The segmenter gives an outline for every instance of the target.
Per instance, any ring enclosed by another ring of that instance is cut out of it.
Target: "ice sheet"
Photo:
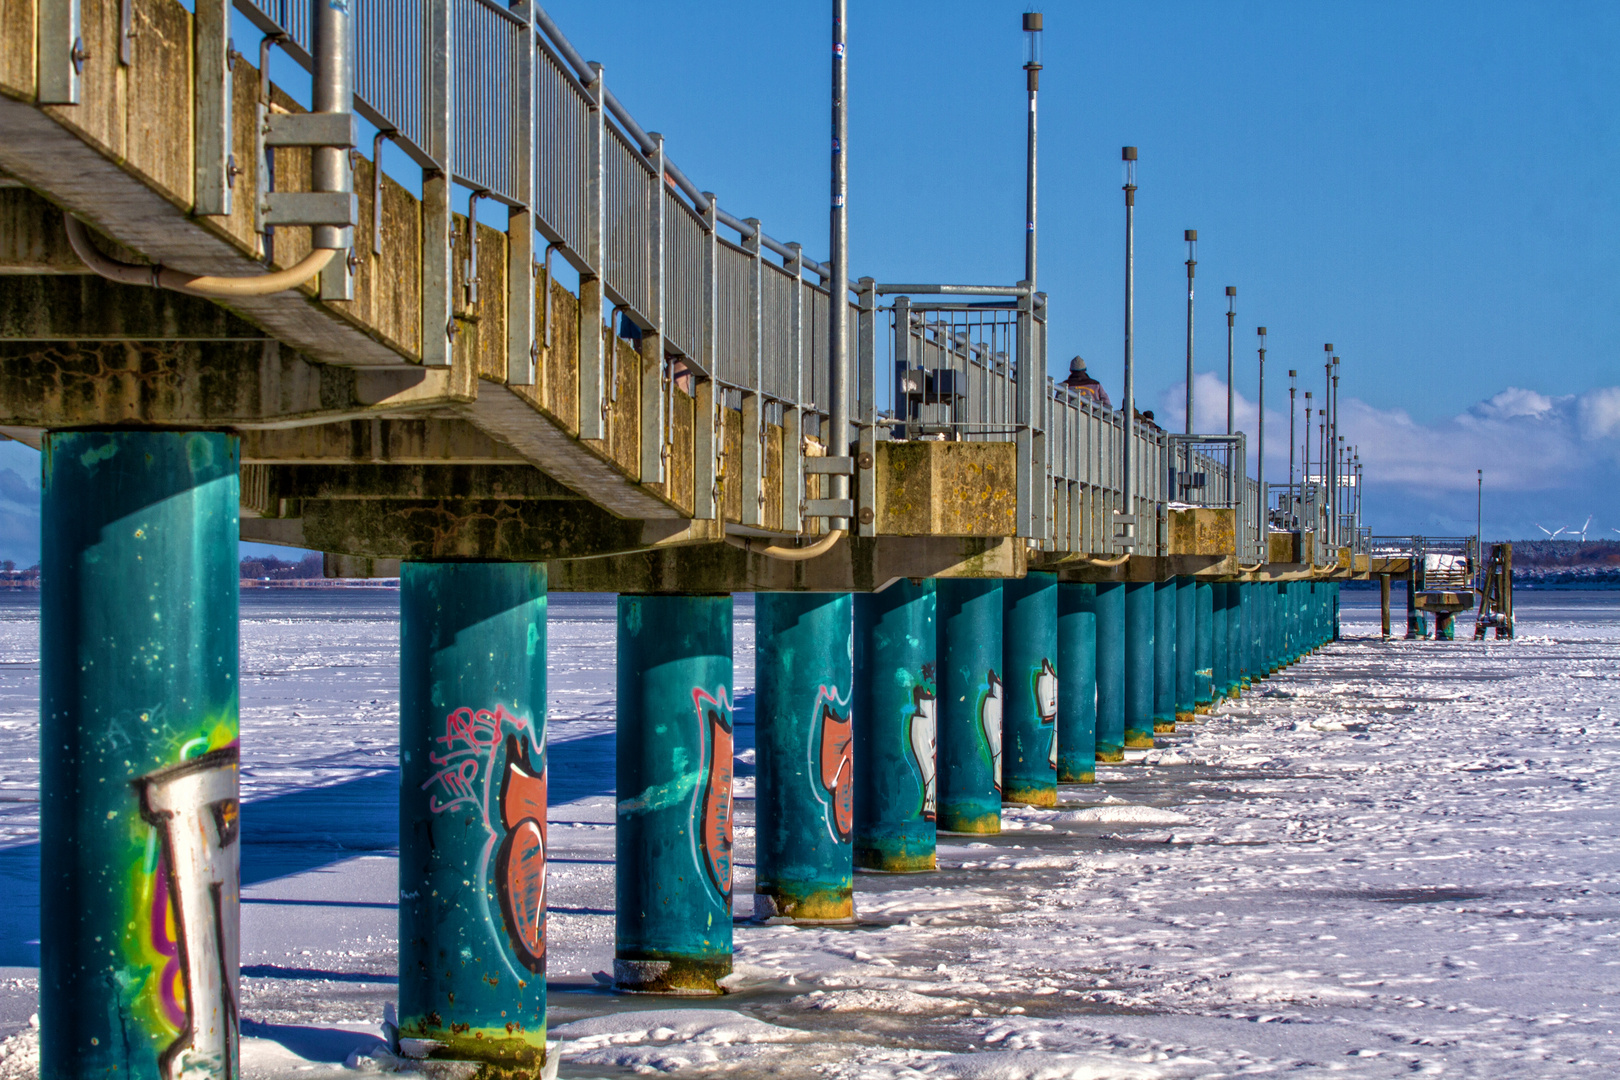
[[[858,877],[858,928],[736,927],[738,974],[723,1001],[673,1002],[604,994],[594,973],[612,969],[613,606],[609,598],[552,597],[550,727],[557,797],[551,817],[551,1010],[554,1035],[584,1021],[563,1047],[564,1076],[648,1073],[864,1077],[1162,1077],[1273,1074],[1350,1076],[1589,1077],[1616,1069],[1620,941],[1620,594],[1523,594],[1516,643],[1377,641],[1376,593],[1346,593],[1346,637],[1125,766],[1100,768],[1096,786],[1064,788],[1057,811],[1010,810],[1000,838],[943,837],[939,874]],[[395,597],[243,599],[244,917],[244,1065],[252,1078],[331,1068],[368,1046],[394,989]],[[0,1076],[21,1075],[34,987],[37,869],[37,614],[8,597],[0,612],[0,792],[0,868],[15,901],[0,922],[0,1025],[23,1036],[0,1051]],[[751,608],[738,605],[739,750],[751,747]],[[753,802],[739,799],[737,910],[750,910]]]

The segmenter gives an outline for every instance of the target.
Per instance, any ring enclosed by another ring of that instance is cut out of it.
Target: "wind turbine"
[[[1587,538],[1587,531],[1591,523],[1593,515],[1589,515],[1589,516],[1585,523],[1580,530],[1581,543],[1585,543]]]
[[[1537,522],[1536,527],[1545,533],[1550,541],[1554,539],[1567,530],[1561,527],[1558,531],[1550,531]]]

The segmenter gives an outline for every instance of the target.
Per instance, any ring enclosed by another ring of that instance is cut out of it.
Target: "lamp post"
[[[1232,435],[1235,429],[1234,410],[1234,348],[1235,302],[1237,291],[1235,286],[1227,286],[1225,291],[1229,304],[1229,310],[1227,314],[1228,336],[1228,349],[1226,382],[1228,387],[1227,418],[1227,434]]]
[[[1331,548],[1333,544],[1333,524],[1336,507],[1333,481],[1329,479],[1332,469],[1332,445],[1328,438],[1329,422],[1327,418],[1332,404],[1331,395],[1332,353],[1334,347],[1331,342],[1323,345],[1325,355],[1324,368],[1324,392],[1320,412],[1322,416],[1322,436],[1321,449],[1322,481],[1324,485],[1324,500],[1327,518],[1324,540]]]
[[[1301,512],[1302,516],[1305,502],[1303,496],[1311,484],[1310,452],[1311,442],[1312,394],[1308,390],[1304,392],[1304,426],[1302,450],[1303,466],[1303,472],[1301,484]]]
[[[1135,146],[1122,147],[1126,220],[1125,316],[1123,394],[1123,449],[1121,474],[1123,493],[1126,536],[1134,536],[1134,376],[1134,207],[1137,188],[1135,175],[1138,152]]]
[[[1338,369],[1339,359],[1336,355],[1332,357],[1332,391],[1330,399],[1329,414],[1330,430],[1334,444],[1342,446],[1343,438],[1339,433],[1338,394],[1339,374]],[[1337,514],[1341,502],[1337,488],[1334,499],[1335,513],[1333,532],[1335,551],[1343,545],[1342,522]],[[1336,487],[1340,479],[1337,474],[1335,479]]]
[[[847,196],[847,67],[846,62],[847,0],[833,0],[831,199],[829,256],[832,272],[829,288],[829,355],[830,373],[829,396],[829,455],[847,457],[849,453],[849,386],[850,364],[847,317],[843,317],[848,303],[849,281]],[[832,478],[832,498],[849,499],[849,477],[835,474]],[[847,518],[830,519],[829,529],[847,528]]]
[[[1294,469],[1295,453],[1295,442],[1296,386],[1297,370],[1289,369],[1290,386],[1289,390],[1290,412],[1288,494],[1289,502],[1289,518],[1296,521],[1298,516],[1295,488],[1295,473]]]
[[[1194,387],[1194,281],[1196,262],[1197,230],[1184,230],[1184,238],[1188,246],[1188,257],[1186,262],[1187,276],[1186,378],[1186,402],[1185,433],[1191,435],[1194,430],[1194,406],[1195,402]]]
[[[1026,62],[1024,66],[1027,76],[1028,110],[1026,190],[1026,270],[1024,275],[1032,294],[1036,290],[1037,250],[1037,104],[1042,55],[1043,17],[1041,12],[1025,12],[1021,20],[1026,39]]]
[[[1258,429],[1257,474],[1260,507],[1258,527],[1258,533],[1262,547],[1262,555],[1269,560],[1268,532],[1269,514],[1269,499],[1265,481],[1265,396],[1264,380],[1267,328],[1261,325],[1256,331],[1260,341],[1258,352]]]

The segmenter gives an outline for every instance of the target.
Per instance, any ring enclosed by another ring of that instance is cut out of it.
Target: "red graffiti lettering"
[[[725,689],[721,688],[714,697],[700,689],[694,689],[693,698],[702,738],[709,749],[709,760],[702,800],[699,839],[708,875],[712,885],[729,904],[732,892],[733,817],[732,812],[733,734],[732,709]]]
[[[496,857],[496,876],[500,905],[507,930],[517,956],[530,971],[544,972],[546,949],[546,840],[547,772],[534,773],[527,748],[515,735],[506,739],[506,760],[501,789],[502,819],[507,831]]]
[[[853,796],[852,725],[847,710],[841,715],[834,707],[838,700],[835,691],[822,686],[817,694],[820,725],[819,756],[820,783],[829,795],[830,818],[834,836],[843,843],[850,840],[853,827]]]

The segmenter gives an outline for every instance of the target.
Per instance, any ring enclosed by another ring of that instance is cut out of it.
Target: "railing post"
[[[605,344],[602,329],[602,310],[605,267],[605,155],[607,142],[605,72],[600,64],[591,64],[596,76],[587,88],[590,94],[589,132],[582,235],[583,257],[589,269],[580,279],[579,331],[579,438],[584,439],[605,439]]]
[[[875,450],[876,442],[875,361],[876,282],[872,277],[863,277],[858,281],[857,368],[856,376],[857,390],[856,416],[859,428],[855,471],[853,479],[856,518],[853,524],[858,535],[868,537],[876,535],[875,514]],[[844,314],[843,306],[839,304],[839,314]]]
[[[893,316],[893,338],[894,388],[892,405],[897,419],[908,426],[912,420],[901,377],[914,366],[915,362],[911,349],[912,345],[910,300],[909,296],[897,296],[892,300]]]
[[[336,192],[348,194],[349,214],[346,225],[320,224],[311,229],[312,248],[334,250],[339,254],[320,272],[319,296],[324,300],[353,300],[352,250],[354,245],[354,216],[357,212],[354,193],[351,145],[320,145],[312,147],[311,189],[317,193]],[[352,6],[345,4],[312,4],[313,71],[312,114],[349,114],[352,129],[355,40]]]
[[[514,68],[511,158],[514,168],[514,195],[522,205],[509,209],[506,329],[507,333],[506,382],[512,385],[533,386],[538,349],[535,337],[536,280],[534,200],[535,70],[536,47],[532,0],[514,0],[511,14],[522,22]]]
[[[1035,481],[1034,438],[1036,397],[1042,372],[1035,372],[1033,295],[1027,292],[1018,297],[1015,402],[1013,417],[1016,428],[1016,472],[1015,487],[1016,509],[1016,536],[1024,538],[1035,537],[1038,509],[1035,502]],[[1022,280],[1019,285],[1027,290],[1029,282]]]
[[[89,57],[85,54],[81,28],[79,0],[39,0],[36,29],[39,104],[76,105],[80,99],[80,78],[84,64]]]
[[[438,168],[424,171],[422,210],[421,349],[423,366],[444,368],[452,364],[454,335],[452,289],[453,277],[451,239],[453,220],[451,205],[454,126],[451,120],[454,52],[449,0],[424,0],[424,134],[427,150]]]
[[[754,234],[743,239],[743,246],[750,256],[748,276],[747,311],[745,343],[748,374],[742,392],[742,442],[740,456],[742,476],[741,524],[758,527],[763,525],[764,495],[764,441],[766,429],[763,414],[763,351],[764,337],[763,312],[764,272],[762,240],[763,230],[759,219],[746,219]]]
[[[703,213],[704,234],[702,243],[703,289],[703,315],[700,336],[700,354],[702,367],[707,376],[696,380],[694,387],[694,519],[711,520],[719,517],[717,474],[716,405],[716,388],[712,377],[718,361],[718,279],[717,199],[712,192],[702,192],[708,204]]]
[[[1052,407],[1052,380],[1047,373],[1045,294],[1036,293],[1031,301],[1031,346],[1034,380],[1030,392],[1030,422],[1032,426],[1033,499],[1032,520],[1034,535],[1048,551],[1052,548],[1053,532],[1053,465],[1047,431]]]
[[[783,403],[783,444],[781,490],[782,530],[796,534],[802,527],[801,505],[806,495],[803,461],[803,405],[810,397],[804,362],[804,302],[805,286],[801,278],[803,265],[801,245],[795,243],[788,245],[795,254],[784,264],[792,277],[789,302],[788,355],[788,385],[791,389],[792,400]]]
[[[194,182],[193,209],[198,215],[227,215],[231,213],[234,160],[231,155],[232,137],[232,67],[230,57],[230,13],[228,0],[196,0],[194,22],[195,48],[193,90]]]
[[[665,212],[667,203],[664,186],[665,160],[663,135],[648,133],[654,145],[649,157],[655,169],[649,211],[649,316],[654,326],[643,333],[641,341],[640,444],[639,474],[642,483],[662,483],[666,478],[666,460],[669,451],[666,443],[667,411],[671,406],[670,395],[666,391],[664,334],[666,315],[665,256],[666,230]]]

